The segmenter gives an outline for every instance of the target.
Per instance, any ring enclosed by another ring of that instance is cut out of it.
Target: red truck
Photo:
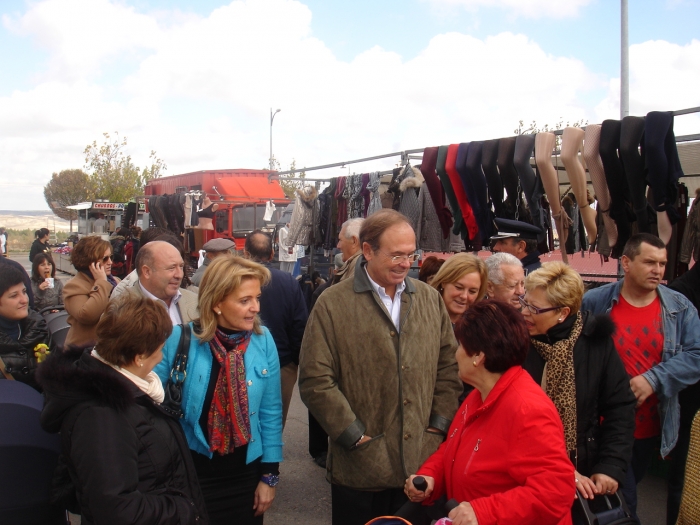
[[[196,246],[190,252],[195,253],[202,244],[214,238],[225,237],[235,240],[237,249],[243,249],[246,235],[256,229],[273,229],[285,208],[290,202],[277,180],[268,181],[271,171],[250,169],[228,169],[224,170],[206,170],[159,178],[149,181],[145,188],[146,199],[151,196],[202,191],[217,207],[213,219],[213,229],[195,229]],[[276,206],[276,210],[269,221],[262,220],[269,202]]]

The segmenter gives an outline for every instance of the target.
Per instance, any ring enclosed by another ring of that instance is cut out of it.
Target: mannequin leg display
[[[647,233],[651,231],[648,217],[646,193],[647,179],[644,159],[641,157],[639,147],[643,140],[645,125],[645,119],[641,117],[627,116],[622,119],[621,125],[620,148],[620,155],[630,191],[630,195],[636,219],[638,231]]]
[[[597,228],[595,222],[595,212],[589,205],[587,197],[586,180],[585,170],[578,157],[579,153],[583,146],[583,141],[585,133],[583,129],[572,127],[568,127],[563,130],[561,155],[563,163],[566,169],[574,194],[576,198],[586,231],[589,244],[594,243],[597,235]]]
[[[656,212],[659,237],[666,243],[670,241],[672,233],[671,225],[678,221],[678,214],[673,206],[677,197],[677,182],[682,173],[673,130],[674,118],[672,113],[655,111],[647,114],[646,120],[645,145],[649,184],[651,188]]]
[[[559,190],[559,184],[558,175],[552,163],[551,158],[555,143],[555,135],[547,132],[539,133],[535,136],[535,158],[537,167],[540,173],[545,193],[549,202],[559,238],[559,244],[563,262],[568,263],[568,257],[564,248],[566,241],[570,220],[561,207],[561,200]]]
[[[503,189],[503,184],[498,171],[497,162],[499,143],[499,139],[492,139],[484,142],[482,150],[482,168],[487,182],[488,192],[494,207],[494,212],[497,217],[504,217],[503,210],[503,200],[504,194]]]
[[[630,203],[629,190],[623,166],[618,154],[620,142],[621,121],[609,119],[602,122],[600,139],[599,152],[604,168],[605,176],[611,199],[610,214],[617,226],[618,237],[611,256],[615,258],[619,258],[626,243],[631,235],[631,227],[630,222],[633,218],[629,204]]]
[[[609,246],[613,247],[617,241],[617,227],[610,216],[610,194],[606,183],[604,170],[602,162],[600,158],[599,150],[601,126],[596,124],[586,126],[584,138],[584,149],[583,154],[591,179],[596,196],[599,204],[604,226],[607,233]]]

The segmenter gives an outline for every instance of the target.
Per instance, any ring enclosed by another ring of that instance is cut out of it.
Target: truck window
[[[234,236],[245,236],[245,234],[254,230],[255,228],[255,207],[252,205],[248,206],[241,206],[233,208],[233,232]]]
[[[218,233],[227,233],[229,230],[229,209],[223,209],[215,211],[215,231]]]

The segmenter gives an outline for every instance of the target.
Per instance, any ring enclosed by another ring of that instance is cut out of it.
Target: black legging
[[[505,214],[505,218],[511,219],[515,219],[516,202],[518,190],[518,175],[513,162],[515,149],[516,137],[501,138],[499,144],[497,164],[504,187],[507,193]]]
[[[457,235],[460,235],[462,239],[469,239],[469,235],[467,229],[460,207],[450,180],[445,168],[447,153],[449,146],[443,145],[438,148],[437,160],[436,165],[436,170],[446,196],[453,213],[454,221],[452,232]]]
[[[628,185],[623,165],[619,157],[621,121],[609,119],[604,121],[601,126],[601,133],[599,151],[605,172],[605,176],[611,199],[610,215],[617,225],[618,233],[618,240],[613,248],[611,256],[618,259],[621,255],[624,246],[631,235],[630,221],[634,218],[630,208],[630,201]]]
[[[645,161],[638,150],[644,139],[645,118],[641,117],[628,116],[623,118],[621,125],[620,144],[620,154],[627,180],[632,204],[639,232],[651,233],[647,209],[646,188],[647,187]]]
[[[483,244],[487,245],[492,234],[492,222],[490,202],[487,187],[487,182],[482,167],[482,154],[484,142],[480,141],[472,141],[469,146],[466,163],[466,168],[469,179],[472,180],[475,189],[477,206],[475,211]]]
[[[679,217],[674,205],[678,195],[677,182],[683,174],[678,154],[673,128],[674,118],[672,112],[659,112],[655,111],[647,114],[646,119],[645,150],[649,182],[653,194],[654,208],[657,212],[667,211],[671,223],[675,224]]]
[[[503,206],[504,187],[498,169],[497,162],[499,146],[499,139],[494,139],[485,141],[482,148],[482,168],[486,178],[489,195],[493,204],[495,213],[497,217],[504,217]]]
[[[544,193],[543,187],[541,182],[537,177],[530,163],[530,159],[533,155],[535,144],[535,134],[527,134],[525,135],[519,135],[516,139],[514,158],[514,165],[519,178],[521,187],[527,200],[533,224],[541,228],[543,232],[538,238],[538,241],[544,241],[545,237],[546,226],[543,222],[543,216],[541,204],[541,198]]]

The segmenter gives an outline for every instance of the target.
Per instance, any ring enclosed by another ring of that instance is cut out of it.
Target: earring
[[[477,362],[475,361],[473,361],[473,366],[477,367],[475,366],[477,366]]]
[[[217,311],[216,313],[217,315],[221,315],[222,312],[221,311]]]
[[[141,367],[145,366],[144,365],[144,363],[142,362],[138,365]]]

